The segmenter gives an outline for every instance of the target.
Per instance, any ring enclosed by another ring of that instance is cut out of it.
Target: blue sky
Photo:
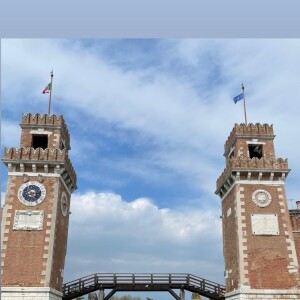
[[[69,239],[65,273],[65,282],[95,272],[174,272],[191,273],[220,283],[224,282],[220,215],[221,211],[220,201],[214,193],[216,180],[224,168],[223,146],[234,124],[244,122],[242,101],[235,104],[231,99],[241,92],[241,83],[244,82],[247,102],[248,121],[273,124],[276,136],[275,143],[277,157],[288,158],[292,171],[287,180],[287,197],[291,205],[299,198],[300,167],[299,162],[299,100],[300,40],[294,39],[143,39],[113,40],[5,39],[1,43],[2,132],[2,146],[19,146],[20,130],[19,125],[22,112],[47,113],[48,97],[41,93],[50,78],[50,70],[54,70],[52,113],[64,115],[71,135],[71,146],[70,157],[78,177],[78,189],[72,197]],[[6,171],[3,166],[1,192],[6,192]]]

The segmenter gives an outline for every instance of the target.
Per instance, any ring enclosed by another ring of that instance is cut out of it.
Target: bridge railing
[[[195,276],[195,275],[188,274],[187,280],[188,286],[195,286],[193,287],[199,288],[203,290],[206,290],[220,294],[224,294],[225,292],[225,286],[221,285],[203,278]]]
[[[151,290],[153,291],[158,290],[167,290],[171,288],[177,289],[182,288],[194,292],[205,294],[211,294],[223,296],[225,292],[225,287],[221,285],[194,275],[177,273],[172,274],[164,273],[134,273],[136,274],[128,273],[96,273],[70,282],[63,285],[63,294],[65,299],[71,299],[67,296],[78,293],[83,294],[84,291],[94,291],[98,289],[116,289],[117,287],[129,290],[144,290],[142,291]]]

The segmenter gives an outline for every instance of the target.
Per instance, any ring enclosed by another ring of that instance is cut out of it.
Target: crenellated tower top
[[[34,113],[36,114],[28,113],[23,113],[22,116],[22,124],[31,124],[36,125],[34,124],[43,125],[56,125],[58,126],[65,125],[65,123],[62,115],[56,116],[58,115],[53,115]]]
[[[275,155],[273,126],[266,124],[236,124],[230,134],[224,146],[225,151],[224,154],[226,161],[226,166],[223,172],[217,181],[217,188],[216,193],[222,198],[237,180],[244,180],[249,181],[253,180],[264,181],[272,181],[285,180],[285,179],[289,172],[287,159],[277,158]]]
[[[70,135],[62,115],[58,116],[57,115],[39,114],[33,114],[29,113],[27,114],[22,114],[22,121],[20,125],[22,129],[21,142],[21,147],[30,147],[37,148],[39,147],[44,149],[48,148],[53,149],[57,149],[64,150],[62,149],[70,150]]]
[[[70,150],[70,135],[62,115],[34,114],[29,113],[27,114],[22,114],[22,120],[20,125],[22,129],[21,136],[20,147],[14,148],[5,148],[4,153],[3,162],[7,167],[9,172],[36,173],[44,173],[49,174],[51,173],[60,174],[69,190],[71,192],[77,188],[76,183],[77,180],[75,172],[68,156],[68,150]]]
[[[273,140],[275,136],[273,130],[273,125],[265,124],[258,124],[260,123],[252,124],[253,123],[247,124],[247,125],[243,123],[239,124],[235,124],[224,146],[225,150],[224,157],[228,153],[238,138],[242,138],[246,139],[255,137],[256,138],[270,139]]]

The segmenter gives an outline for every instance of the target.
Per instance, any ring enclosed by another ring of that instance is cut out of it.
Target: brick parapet
[[[285,173],[289,173],[288,164],[288,159],[276,158],[278,159],[270,158],[264,158],[259,159],[255,157],[251,159],[242,157],[235,157],[228,159],[228,163],[227,166],[217,180],[217,189],[218,191],[223,184],[228,178],[233,171],[248,171],[267,172],[271,173],[277,171],[275,172],[281,171]]]
[[[270,138],[274,138],[273,125],[263,124],[255,123],[257,124],[251,124],[253,123],[247,124],[248,125],[241,123],[243,124],[235,124],[224,146],[224,150],[226,154],[227,153],[234,142],[234,140],[238,137],[244,136],[245,137],[253,136],[258,137],[262,136],[265,137],[269,136]]]
[[[31,164],[35,163],[38,164],[57,165],[57,163],[62,164],[67,172],[72,182],[73,188],[71,189],[76,189],[77,176],[69,158],[68,153],[66,149],[61,150],[59,149],[52,149],[46,148],[48,149],[36,148],[38,149],[30,148],[16,148],[12,147],[10,148],[4,148],[4,154],[3,161],[6,165],[11,164],[11,165],[16,164],[26,163]]]
[[[64,119],[62,115],[56,116],[58,115],[40,114],[36,113],[36,114],[29,113],[27,114],[22,114],[22,119],[21,124],[20,124],[22,129],[27,128],[31,128],[43,126],[41,127],[45,128],[50,127],[54,128],[56,127],[61,128],[62,134],[62,136],[64,136],[67,150],[68,149],[70,149],[70,137],[69,132],[65,123]]]
[[[36,148],[38,149],[30,148],[23,148],[25,147],[17,148],[12,147],[8,148],[5,148],[4,151],[3,161],[10,160],[31,160],[52,161],[65,161],[67,158],[67,154],[65,150],[56,149],[52,149],[46,148],[48,149]]]
[[[43,114],[35,113],[37,114],[27,113],[28,114],[23,113],[22,116],[22,121],[21,125],[35,124],[42,125],[51,125],[67,127],[66,126],[62,115],[56,116],[58,115],[53,115]]]

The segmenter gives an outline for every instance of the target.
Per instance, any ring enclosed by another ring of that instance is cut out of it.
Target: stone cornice
[[[260,158],[262,159],[255,158],[249,159],[251,158],[245,158],[238,157],[234,158],[228,159],[228,163],[222,174],[220,176],[217,181],[216,186],[217,187],[216,194],[218,194],[220,190],[226,183],[230,185],[233,179],[232,178],[233,173],[247,173],[247,176],[251,176],[251,173],[256,173],[261,174],[266,173],[270,174],[270,178],[274,178],[274,173],[281,173],[285,174],[284,177],[289,173],[288,164],[288,160],[280,158],[275,159],[273,158]]]
[[[76,183],[77,181],[77,177],[74,169],[68,156],[66,149],[61,150],[59,149],[25,148],[4,148],[4,156],[2,160],[6,166],[10,169],[15,165],[18,165],[24,167],[24,165],[42,165],[46,166],[46,170],[48,170],[48,166],[54,166],[57,172],[64,176],[62,177],[70,187],[71,190],[75,190],[77,187]]]

